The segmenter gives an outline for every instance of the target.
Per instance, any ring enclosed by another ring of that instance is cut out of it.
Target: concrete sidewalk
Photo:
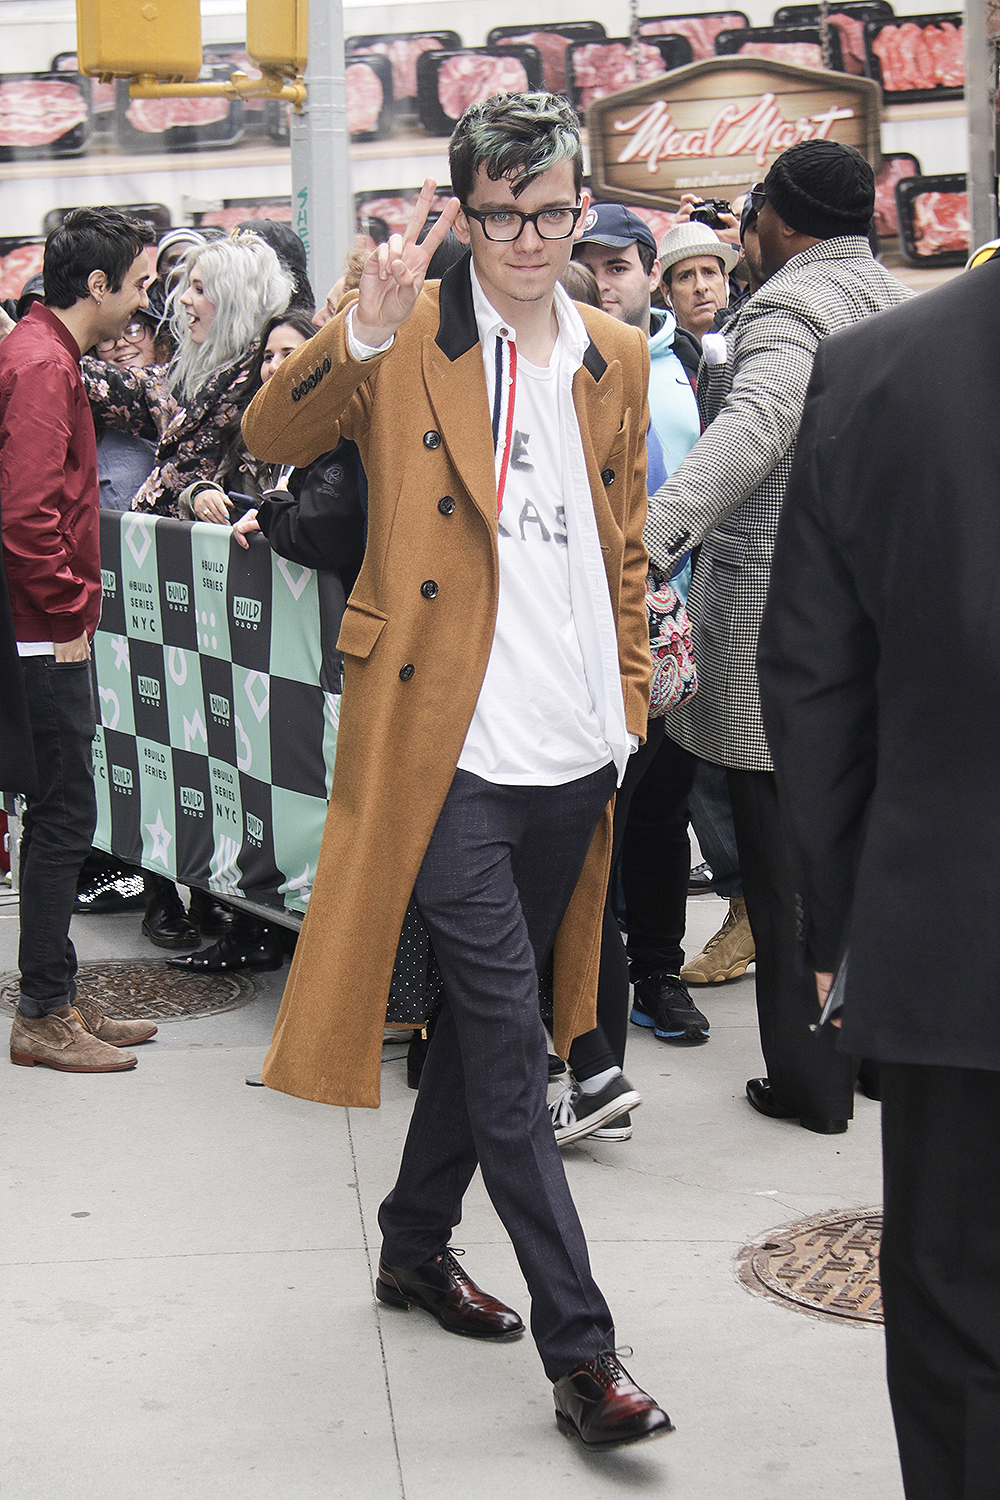
[[[626,1071],[644,1096],[631,1143],[573,1146],[565,1158],[600,1282],[616,1315],[619,1342],[635,1348],[626,1366],[667,1407],[678,1431],[660,1442],[594,1457],[556,1433],[550,1390],[530,1339],[496,1348],[447,1336],[426,1314],[381,1308],[373,1298],[378,1202],[391,1186],[412,1103],[401,1058],[383,1063],[383,1108],[347,1112],[245,1086],[245,1074],[259,1072],[285,975],[261,975],[253,1004],[217,1017],[163,1024],[132,1074],[73,1076],[0,1064],[2,1221],[0,1323],[4,1378],[0,1468],[1,1500],[320,1500],[454,1500],[588,1499],[647,1494],[686,1500],[898,1500],[901,1492],[884,1379],[881,1329],[828,1322],[750,1295],[733,1271],[738,1247],[770,1228],[829,1209],[879,1203],[878,1107],[860,1097],[849,1134],[827,1139],[753,1114],[743,1096],[745,1079],[761,1072],[751,977],[703,994],[713,1033],[708,1046],[680,1051],[633,1027]],[[466,1247],[469,1274],[527,1315],[527,1297],[512,1250],[477,1177],[455,1242]],[[150,954],[135,916],[78,918],[73,932],[82,960]],[[725,908],[712,897],[690,901],[689,953],[718,926]],[[16,968],[16,910],[0,911],[0,971]]]

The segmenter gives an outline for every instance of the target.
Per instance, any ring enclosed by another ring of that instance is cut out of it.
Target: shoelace
[[[550,1106],[550,1112],[554,1128],[566,1128],[576,1123],[576,1117],[574,1105],[578,1092],[575,1084],[565,1081],[562,1086],[560,1093]]]
[[[442,1254],[442,1263],[456,1280],[464,1284],[469,1284],[470,1279],[459,1264],[456,1257],[464,1256],[465,1252],[463,1248],[450,1247]]]
[[[597,1370],[605,1375],[613,1385],[620,1379],[630,1379],[620,1362],[619,1356],[630,1357],[633,1352],[632,1346],[622,1346],[621,1349],[614,1348],[599,1351],[593,1362]]]
[[[731,908],[722,926],[709,940],[705,945],[704,952],[709,952],[721,941],[724,936],[738,924],[738,920]]]

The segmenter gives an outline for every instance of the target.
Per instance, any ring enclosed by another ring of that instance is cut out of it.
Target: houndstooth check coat
[[[773,770],[762,721],[756,667],[757,640],[767,592],[774,541],[815,353],[823,337],[903,301],[912,294],[873,259],[866,238],[843,236],[822,242],[794,257],[736,312],[726,329],[726,362],[701,366],[698,391],[705,432],[684,461],[650,500],[645,538],[650,555],[669,575],[683,553],[702,543],[688,598],[699,692],[665,718],[669,737],[703,758],[735,769]]]

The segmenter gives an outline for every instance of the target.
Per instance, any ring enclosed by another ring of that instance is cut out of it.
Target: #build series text
[[[836,121],[854,118],[854,110],[833,105],[818,114],[789,122],[782,114],[775,93],[765,93],[749,104],[732,103],[719,110],[707,126],[688,130],[678,129],[673,121],[668,103],[658,99],[629,120],[614,120],[614,131],[631,135],[615,159],[620,165],[634,160],[645,160],[649,171],[656,174],[659,162],[667,159],[732,157],[753,153],[759,166],[763,167],[767,158],[801,141],[827,138]]]

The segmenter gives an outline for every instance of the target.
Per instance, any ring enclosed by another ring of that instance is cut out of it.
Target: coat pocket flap
[[[709,535],[703,546],[703,551],[712,564],[724,567],[740,569],[744,566],[746,560],[748,541],[746,536],[717,529]]]
[[[381,634],[388,617],[373,607],[362,603],[348,602],[343,617],[336,647],[346,655],[361,658],[368,657]]]

